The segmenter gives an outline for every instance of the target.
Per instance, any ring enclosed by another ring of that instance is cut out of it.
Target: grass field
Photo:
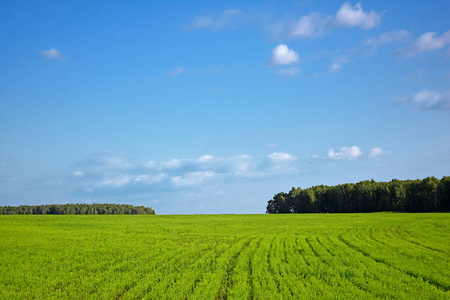
[[[130,299],[317,299],[450,299],[450,214],[373,213],[369,214],[231,215],[171,216],[78,216],[32,215],[0,216],[0,299],[6,299],[113,299],[117,298]]]

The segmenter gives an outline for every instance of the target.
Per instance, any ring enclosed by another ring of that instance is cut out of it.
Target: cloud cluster
[[[257,23],[275,38],[315,38],[326,34],[336,27],[358,27],[366,30],[380,25],[382,15],[374,11],[368,12],[364,11],[360,3],[353,6],[346,1],[338,10],[334,16],[324,16],[316,12],[312,12],[295,20],[279,20],[269,25],[265,22],[264,18],[255,18],[248,14],[236,9],[229,9],[216,14],[205,15],[194,18],[189,24],[185,26],[185,29],[204,29],[215,30],[235,28],[242,24],[250,22]]]
[[[423,34],[415,40],[412,44],[407,47],[403,48],[397,50],[397,54],[404,57],[410,58],[426,52],[441,50],[447,48],[450,44],[450,31],[447,31],[439,36],[436,32],[428,32]]]
[[[59,60],[63,59],[64,57],[57,49],[53,48],[52,48],[48,50],[44,50],[40,52],[40,56],[44,57],[45,58]]]
[[[288,22],[284,21],[279,21],[276,26],[272,26],[272,35],[279,38],[281,37],[302,38],[316,38],[328,34],[333,28],[342,27],[358,27],[365,30],[380,26],[381,20],[381,14],[374,11],[366,12],[363,9],[360,3],[353,6],[346,2],[345,2],[337,12],[335,16],[324,16],[319,13],[313,12],[301,17],[297,20]]]
[[[194,188],[198,188],[202,186],[245,179],[255,179],[268,178],[285,174],[285,167],[290,174],[298,169],[291,164],[298,159],[288,153],[276,152],[259,161],[251,156],[247,155],[240,155],[228,157],[217,157],[206,155],[191,159],[175,159],[159,162],[150,161],[143,164],[135,164],[129,163],[124,154],[119,152],[106,152],[94,155],[83,161],[73,164],[70,175],[64,181],[73,187],[72,195],[79,196],[91,196],[112,195],[117,192],[130,193],[147,193]]]
[[[314,155],[312,159],[331,160],[355,160],[363,158],[374,158],[382,156],[388,153],[381,148],[377,147],[372,149],[365,155],[363,153],[361,149],[357,146],[351,146],[349,147],[343,147],[336,151],[333,149],[329,149],[326,155]]]
[[[426,89],[421,91],[414,95],[407,97],[402,98],[398,101],[402,104],[412,105],[415,110],[426,110],[430,111],[445,110],[450,110],[450,90],[442,93],[434,90],[430,90]]]

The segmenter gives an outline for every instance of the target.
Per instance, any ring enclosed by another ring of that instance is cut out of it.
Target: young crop
[[[447,214],[412,214],[382,213],[377,214],[238,215],[171,216],[58,216],[54,215],[36,216],[28,215],[0,216],[0,299],[44,299],[48,298],[91,299],[450,299],[450,220]]]

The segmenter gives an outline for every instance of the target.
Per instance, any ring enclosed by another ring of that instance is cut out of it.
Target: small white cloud
[[[77,177],[82,176],[84,173],[81,171],[76,171],[76,173],[75,171],[73,175]]]
[[[52,49],[46,50],[41,51],[40,54],[43,57],[51,59],[55,59],[60,60],[64,58],[64,57],[57,49],[53,48]]]
[[[326,29],[332,18],[330,17],[323,17],[317,13],[312,13],[302,17],[293,24],[289,33],[289,36],[297,38],[311,38],[320,36],[325,35]]]
[[[229,9],[225,10],[218,14],[213,14],[201,16],[194,18],[191,23],[185,26],[185,30],[194,29],[200,29],[219,30],[227,28],[235,28],[241,24],[244,20],[242,18],[243,11],[235,9]]]
[[[444,93],[438,92],[439,91],[430,90],[426,89],[412,96],[400,99],[400,103],[407,104],[412,104],[416,110],[430,110],[428,111],[437,110],[450,110],[450,90]]]
[[[337,152],[336,152],[332,149],[328,150],[327,157],[334,160],[340,160],[344,159],[349,160],[353,160],[359,158],[362,154],[362,153],[359,147],[355,146],[350,146],[352,147],[343,147]]]
[[[341,58],[334,59],[331,64],[329,68],[329,72],[332,73],[340,71],[343,67],[342,68],[343,64],[348,63],[349,60],[345,57],[339,57]]]
[[[180,68],[177,68],[168,72],[170,74],[168,75],[176,76],[186,71],[185,70],[183,67],[178,67]]]
[[[372,148],[374,149],[370,150],[369,154],[367,154],[367,157],[372,158],[380,156],[384,154],[383,149],[379,148]]]
[[[298,75],[301,70],[301,68],[299,67],[293,67],[289,68],[283,68],[276,71],[276,74],[282,76],[293,76]]]
[[[379,25],[381,21],[381,16],[374,11],[369,12],[371,13],[364,12],[360,3],[358,3],[354,6],[352,6],[346,2],[341,7],[336,14],[335,21],[339,25],[350,27],[359,27],[365,29],[370,29],[374,27]]]
[[[275,152],[269,155],[268,156],[268,160],[274,163],[287,163],[292,162],[297,160],[298,158],[287,153],[281,152]]]
[[[280,44],[272,50],[271,59],[270,57],[269,64],[274,65],[290,65],[299,63],[299,57],[297,53],[293,50],[288,48],[288,46],[283,44]]]
[[[429,32],[425,33],[416,39],[413,44],[408,47],[397,50],[397,54],[401,56],[408,57],[413,57],[424,52],[439,50],[443,49],[450,45],[450,31],[446,31],[446,32],[439,36],[436,32]]]
[[[338,150],[340,151],[335,151],[334,149],[330,149],[325,156],[314,155],[313,158],[315,159],[319,159],[340,160],[354,160],[359,158],[362,156],[362,152],[359,147],[355,146],[350,146],[352,147],[343,147]]]

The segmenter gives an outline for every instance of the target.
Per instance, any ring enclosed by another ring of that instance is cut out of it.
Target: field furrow
[[[0,216],[0,299],[243,299],[450,299],[450,218],[444,214],[319,214],[315,215],[243,215],[177,216]]]

